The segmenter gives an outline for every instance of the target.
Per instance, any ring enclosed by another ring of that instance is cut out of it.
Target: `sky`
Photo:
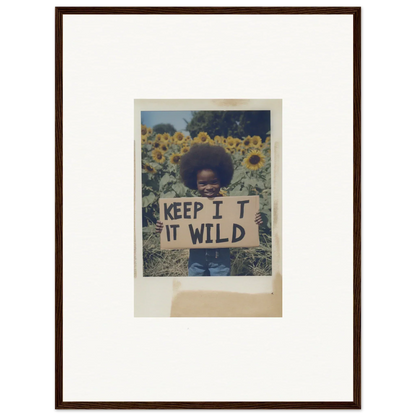
[[[186,122],[184,121],[184,117],[188,122],[192,119],[191,111],[142,111],[141,116],[141,122],[148,127],[153,127],[160,123],[170,123],[175,127],[176,131],[180,131],[184,133],[188,133],[186,130]]]

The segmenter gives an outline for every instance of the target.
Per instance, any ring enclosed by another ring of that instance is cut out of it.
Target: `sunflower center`
[[[156,155],[157,159],[160,159],[158,160],[162,159],[162,154],[159,153]]]
[[[174,162],[177,163],[179,162],[180,158],[179,156],[175,156],[173,159]]]
[[[254,155],[252,156],[251,156],[249,160],[251,164],[255,165],[259,163],[260,161],[260,157],[258,155]]]

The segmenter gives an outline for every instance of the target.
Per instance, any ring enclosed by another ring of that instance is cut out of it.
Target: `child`
[[[231,156],[220,146],[214,146],[207,144],[197,144],[192,146],[188,153],[182,156],[180,164],[180,173],[182,182],[189,188],[198,191],[201,197],[213,198],[220,196],[220,189],[229,185],[232,179],[234,170]],[[230,263],[230,248],[218,248],[216,249],[190,249],[190,253],[188,265],[188,276],[229,276],[231,268]],[[156,232],[161,233],[163,229],[163,224],[160,220],[156,222]],[[259,225],[262,223],[260,212],[255,215],[255,223]]]

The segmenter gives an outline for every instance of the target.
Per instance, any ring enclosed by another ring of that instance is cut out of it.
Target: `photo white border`
[[[171,317],[171,306],[175,296],[186,291],[210,292],[217,291],[220,297],[225,293],[272,294],[276,287],[280,288],[275,295],[276,308],[271,307],[268,311],[260,305],[261,313],[253,307],[253,315],[231,311],[233,317],[244,316],[281,316],[281,276],[282,270],[281,259],[282,211],[281,160],[282,126],[282,100],[142,100],[138,99],[134,101],[135,123],[135,220],[136,261],[135,266],[135,307],[134,316],[139,317]],[[148,277],[143,276],[142,218],[141,199],[142,174],[141,165],[141,111],[185,111],[197,111],[270,111],[271,127],[271,140],[270,144],[272,161],[271,195],[272,219],[272,274],[268,276],[247,276],[211,277],[190,278],[186,276],[175,277],[167,276],[162,278]],[[191,307],[186,316],[194,316]],[[215,310],[212,315],[208,312],[205,316],[217,316]],[[210,299],[211,302],[218,302],[218,299]],[[233,300],[227,297],[227,303]]]

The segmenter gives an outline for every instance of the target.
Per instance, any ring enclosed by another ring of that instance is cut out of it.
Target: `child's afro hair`
[[[185,154],[181,157],[180,168],[180,175],[183,182],[188,188],[197,190],[197,172],[205,169],[211,169],[218,175],[221,187],[227,187],[231,182],[234,170],[231,157],[221,146],[205,144],[195,144],[190,148],[189,152]]]

